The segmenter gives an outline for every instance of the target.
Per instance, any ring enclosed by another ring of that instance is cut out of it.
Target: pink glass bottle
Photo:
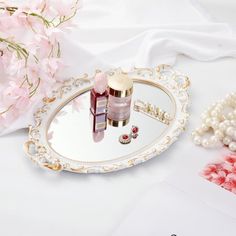
[[[97,115],[107,113],[108,96],[107,85],[107,78],[105,74],[101,73],[100,73],[96,75],[94,81],[94,86],[90,94],[90,109],[93,114],[93,115]]]

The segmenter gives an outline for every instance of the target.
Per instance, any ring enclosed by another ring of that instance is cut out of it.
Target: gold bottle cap
[[[111,95],[115,97],[127,97],[133,94],[133,81],[131,78],[124,74],[120,73],[115,73],[115,74],[109,77],[108,80],[108,87],[109,95]]]
[[[113,120],[109,118],[108,119],[109,126],[110,125],[114,127],[122,127],[128,124],[130,119],[128,118],[125,120],[121,120],[119,121]]]

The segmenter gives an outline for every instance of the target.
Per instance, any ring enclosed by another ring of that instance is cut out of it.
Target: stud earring
[[[132,138],[136,139],[138,137],[138,133],[139,129],[137,126],[132,126],[131,133]]]
[[[119,142],[122,144],[129,144],[131,142],[132,138],[135,139],[138,137],[139,128],[136,126],[132,126],[130,134],[122,134],[119,138]]]
[[[119,137],[119,142],[122,144],[129,144],[131,141],[132,137],[131,136],[127,134],[124,134]]]

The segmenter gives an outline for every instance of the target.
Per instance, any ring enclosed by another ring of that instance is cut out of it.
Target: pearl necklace
[[[210,148],[219,147],[225,145],[230,149],[230,151],[236,152],[236,92],[227,95],[225,99],[213,104],[201,115],[202,123],[201,127],[192,132],[192,137],[194,144],[202,146],[206,148]]]

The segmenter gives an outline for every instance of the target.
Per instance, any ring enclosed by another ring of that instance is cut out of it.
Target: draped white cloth
[[[234,26],[212,21],[211,17],[196,1],[178,0],[85,0],[76,18],[78,28],[71,34],[65,36],[63,43],[63,56],[70,67],[65,73],[65,78],[86,73],[93,73],[96,68],[107,69],[111,67],[122,67],[126,69],[135,66],[155,66],[160,63],[169,63],[188,74],[192,81],[191,94],[192,105],[189,127],[176,143],[159,158],[155,158],[141,165],[119,172],[102,175],[78,175],[64,172],[55,174],[35,167],[22,153],[22,144],[27,138],[27,132],[18,132],[1,138],[0,147],[0,167],[0,235],[49,236],[79,235],[86,236],[122,235],[151,236],[170,236],[174,233],[178,236],[209,236],[236,235],[236,196],[198,176],[198,172],[211,160],[221,155],[218,150],[210,151],[195,147],[190,140],[190,132],[199,122],[200,112],[212,102],[222,97],[233,89],[236,70],[235,60],[223,59],[207,63],[201,63],[196,60],[208,61],[226,57],[236,57],[236,44]],[[35,104],[31,111],[12,125],[5,133],[25,127],[32,122],[32,112],[39,104]],[[178,57],[181,53],[195,60]]]
[[[84,0],[82,9],[80,9],[76,17],[75,21],[77,28],[73,30],[72,34],[68,34],[64,37],[62,50],[66,63],[70,66],[65,75],[65,80],[69,76],[76,76],[88,72],[92,73],[96,68],[105,69],[113,67],[121,67],[127,69],[134,66],[139,67],[150,67],[165,63],[174,65],[177,55],[182,54],[197,60],[207,61],[229,56],[236,57],[236,37],[232,27],[224,23],[215,23],[210,20],[210,17],[198,3],[197,1],[181,0],[138,0],[134,1],[130,0]],[[0,131],[0,134],[8,133],[18,129],[27,127],[32,121],[32,114],[39,104],[37,101],[28,113],[16,120],[10,128]]]

